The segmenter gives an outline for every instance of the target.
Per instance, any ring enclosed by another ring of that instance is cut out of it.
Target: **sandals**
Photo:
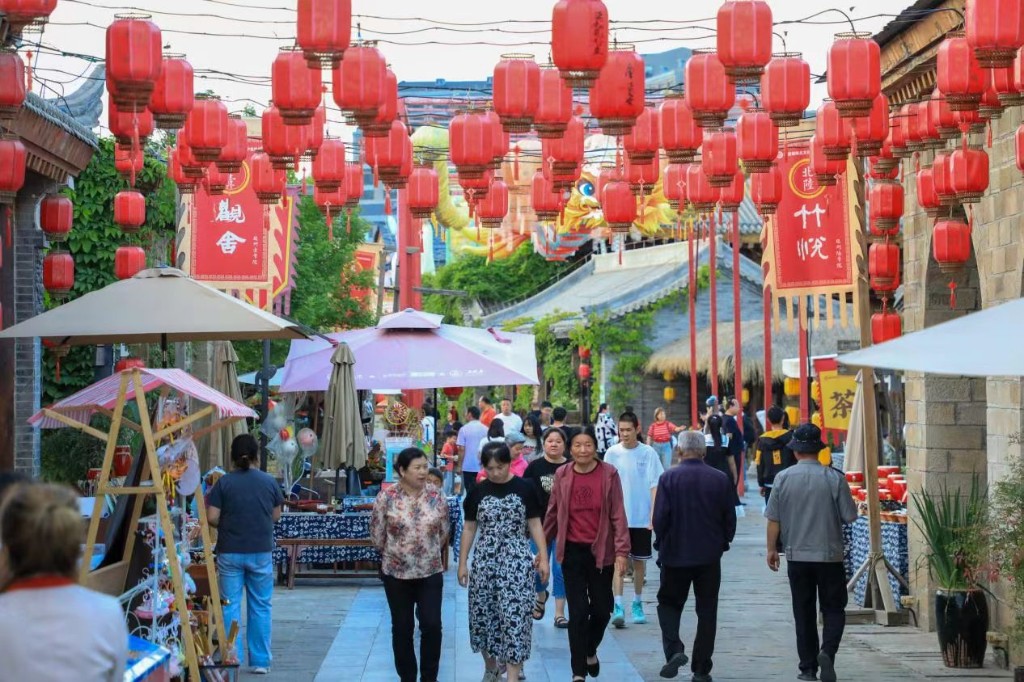
[[[569,623],[568,619],[563,616],[557,616],[554,620],[554,627],[561,629],[566,629],[569,627]]]
[[[544,595],[544,599],[535,599],[535,603],[533,608],[532,615],[532,619],[539,621],[543,619],[546,611],[546,603],[549,598],[549,594],[546,590],[541,593]]]

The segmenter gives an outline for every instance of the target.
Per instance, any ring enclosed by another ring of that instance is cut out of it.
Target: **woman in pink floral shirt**
[[[382,555],[381,572],[392,619],[392,643],[396,669],[401,682],[417,682],[417,662],[414,651],[413,638],[417,614],[421,636],[419,679],[423,682],[436,682],[438,675],[442,633],[441,612],[443,582],[442,563],[442,549],[449,536],[448,504],[442,491],[427,482],[429,464],[422,450],[408,447],[397,456],[394,468],[399,482],[377,495],[370,526],[371,539]]]

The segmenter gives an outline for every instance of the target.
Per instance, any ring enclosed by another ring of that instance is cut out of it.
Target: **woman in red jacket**
[[[601,642],[613,609],[612,581],[615,569],[625,572],[630,543],[620,480],[616,469],[598,459],[596,438],[590,427],[572,435],[569,442],[573,465],[560,467],[556,475],[544,523],[547,542],[556,542],[556,557],[562,565],[568,607],[571,615],[568,630],[573,681],[585,681],[587,675],[597,677],[601,669],[596,650]]]

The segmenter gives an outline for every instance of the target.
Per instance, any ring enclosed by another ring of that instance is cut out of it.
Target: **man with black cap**
[[[819,428],[812,424],[802,424],[794,430],[789,445],[798,462],[776,475],[765,515],[768,519],[767,542],[767,564],[773,572],[780,568],[779,535],[787,558],[787,572],[791,589],[800,672],[798,680],[817,680],[819,671],[821,682],[837,681],[834,663],[845,626],[845,609],[848,599],[844,566],[843,524],[856,520],[857,510],[844,475],[834,468],[821,466],[817,454],[826,447]],[[820,601],[823,626],[820,641],[817,628],[816,601]]]

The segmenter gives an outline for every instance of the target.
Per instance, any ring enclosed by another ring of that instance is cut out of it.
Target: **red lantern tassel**
[[[13,211],[13,206],[8,206],[6,210],[6,227],[5,231],[6,235],[6,241],[8,244],[12,243]]]
[[[618,265],[621,266],[623,262],[624,238],[620,235],[617,239],[618,253]]]
[[[373,187],[376,188],[379,186],[379,177],[378,166],[374,163],[373,170]]]
[[[518,182],[520,177],[519,164],[520,147],[517,143],[514,148],[514,155],[513,176],[515,181]]]
[[[494,257],[494,240],[493,229],[489,234],[489,245],[488,258],[487,262],[492,264]]]
[[[385,215],[392,216],[392,205],[390,189],[385,192],[385,200],[384,207]]]
[[[25,72],[26,84],[26,92],[32,92],[32,63],[33,51],[26,51],[26,58]]]
[[[334,240],[333,224],[331,210],[331,206],[329,201],[326,206],[327,207],[326,218],[326,224],[327,224],[329,240],[332,241]]]
[[[351,232],[351,223],[352,211],[350,207],[347,212],[346,225],[346,232],[350,234]]]
[[[955,282],[951,281],[948,286],[950,290],[950,308],[955,310],[956,304],[956,291],[957,285]]]
[[[969,204],[968,207],[968,222],[969,232],[972,233],[973,231],[973,206]]]
[[[269,232],[270,227],[269,222],[269,215],[270,209],[269,205],[264,204],[264,217],[263,226],[265,232]]]
[[[986,144],[988,149],[992,149],[993,140],[993,136],[991,120],[988,120],[986,127],[987,131],[986,134]]]
[[[914,152],[913,155],[915,169],[915,173],[918,173],[920,170],[920,160],[918,152]]]

